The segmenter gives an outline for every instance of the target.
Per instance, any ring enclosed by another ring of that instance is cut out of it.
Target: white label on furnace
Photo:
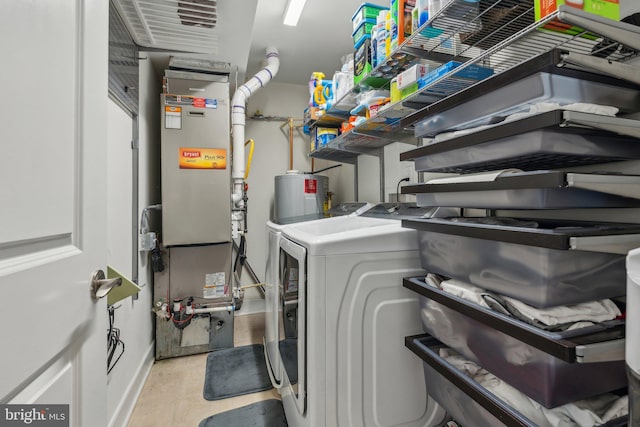
[[[173,106],[165,106],[165,129],[181,129],[181,107]]]
[[[205,285],[203,289],[203,298],[217,298],[223,296],[225,293],[225,272],[219,272],[215,273],[205,274]]]

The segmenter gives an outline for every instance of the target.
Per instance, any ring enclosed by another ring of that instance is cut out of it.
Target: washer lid
[[[283,227],[282,232],[283,236],[306,247],[309,255],[330,255],[368,253],[396,251],[418,250],[418,244],[416,234],[414,230],[403,228],[399,220],[373,218],[358,216],[343,216],[323,220],[296,224]]]

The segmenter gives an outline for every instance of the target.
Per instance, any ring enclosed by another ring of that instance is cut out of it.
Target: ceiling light
[[[306,0],[288,0],[287,6],[285,10],[283,22],[284,25],[292,26],[296,26],[297,24],[305,4]]]

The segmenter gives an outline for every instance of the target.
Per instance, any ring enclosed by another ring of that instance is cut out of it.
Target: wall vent
[[[213,54],[218,54],[218,36],[217,25],[218,21],[217,0],[111,0],[123,19],[136,44],[143,47],[174,51]]]

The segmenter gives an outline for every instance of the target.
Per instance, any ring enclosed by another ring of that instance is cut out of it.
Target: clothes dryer
[[[282,229],[287,225],[312,221],[320,221],[329,218],[361,215],[376,205],[365,202],[345,202],[336,205],[327,212],[272,220],[267,222],[268,242],[265,276],[265,334],[264,339],[265,357],[271,381],[275,388],[279,388],[281,384],[281,368],[282,364],[279,346],[281,346],[278,333],[279,323],[279,316],[283,316],[288,319],[294,319],[296,312],[295,303],[284,305],[278,285],[280,279],[278,274],[280,262],[279,257],[280,250],[279,243]],[[292,320],[282,323],[288,329],[283,333],[284,337],[292,334],[287,325],[292,324]]]
[[[363,215],[290,225],[283,228],[279,244],[280,270],[279,286],[285,298],[294,296],[297,307],[294,326],[294,338],[289,337],[284,341],[295,342],[295,363],[282,364],[280,391],[289,427],[378,427],[387,426],[422,427],[439,425],[447,414],[429,395],[422,376],[422,363],[404,347],[404,336],[422,333],[418,299],[402,286],[402,277],[425,274],[421,268],[416,235],[413,230],[402,228],[399,219],[407,215],[406,205],[380,204]],[[432,216],[434,209],[413,207],[408,211],[415,216]],[[281,324],[288,320],[280,315]]]

